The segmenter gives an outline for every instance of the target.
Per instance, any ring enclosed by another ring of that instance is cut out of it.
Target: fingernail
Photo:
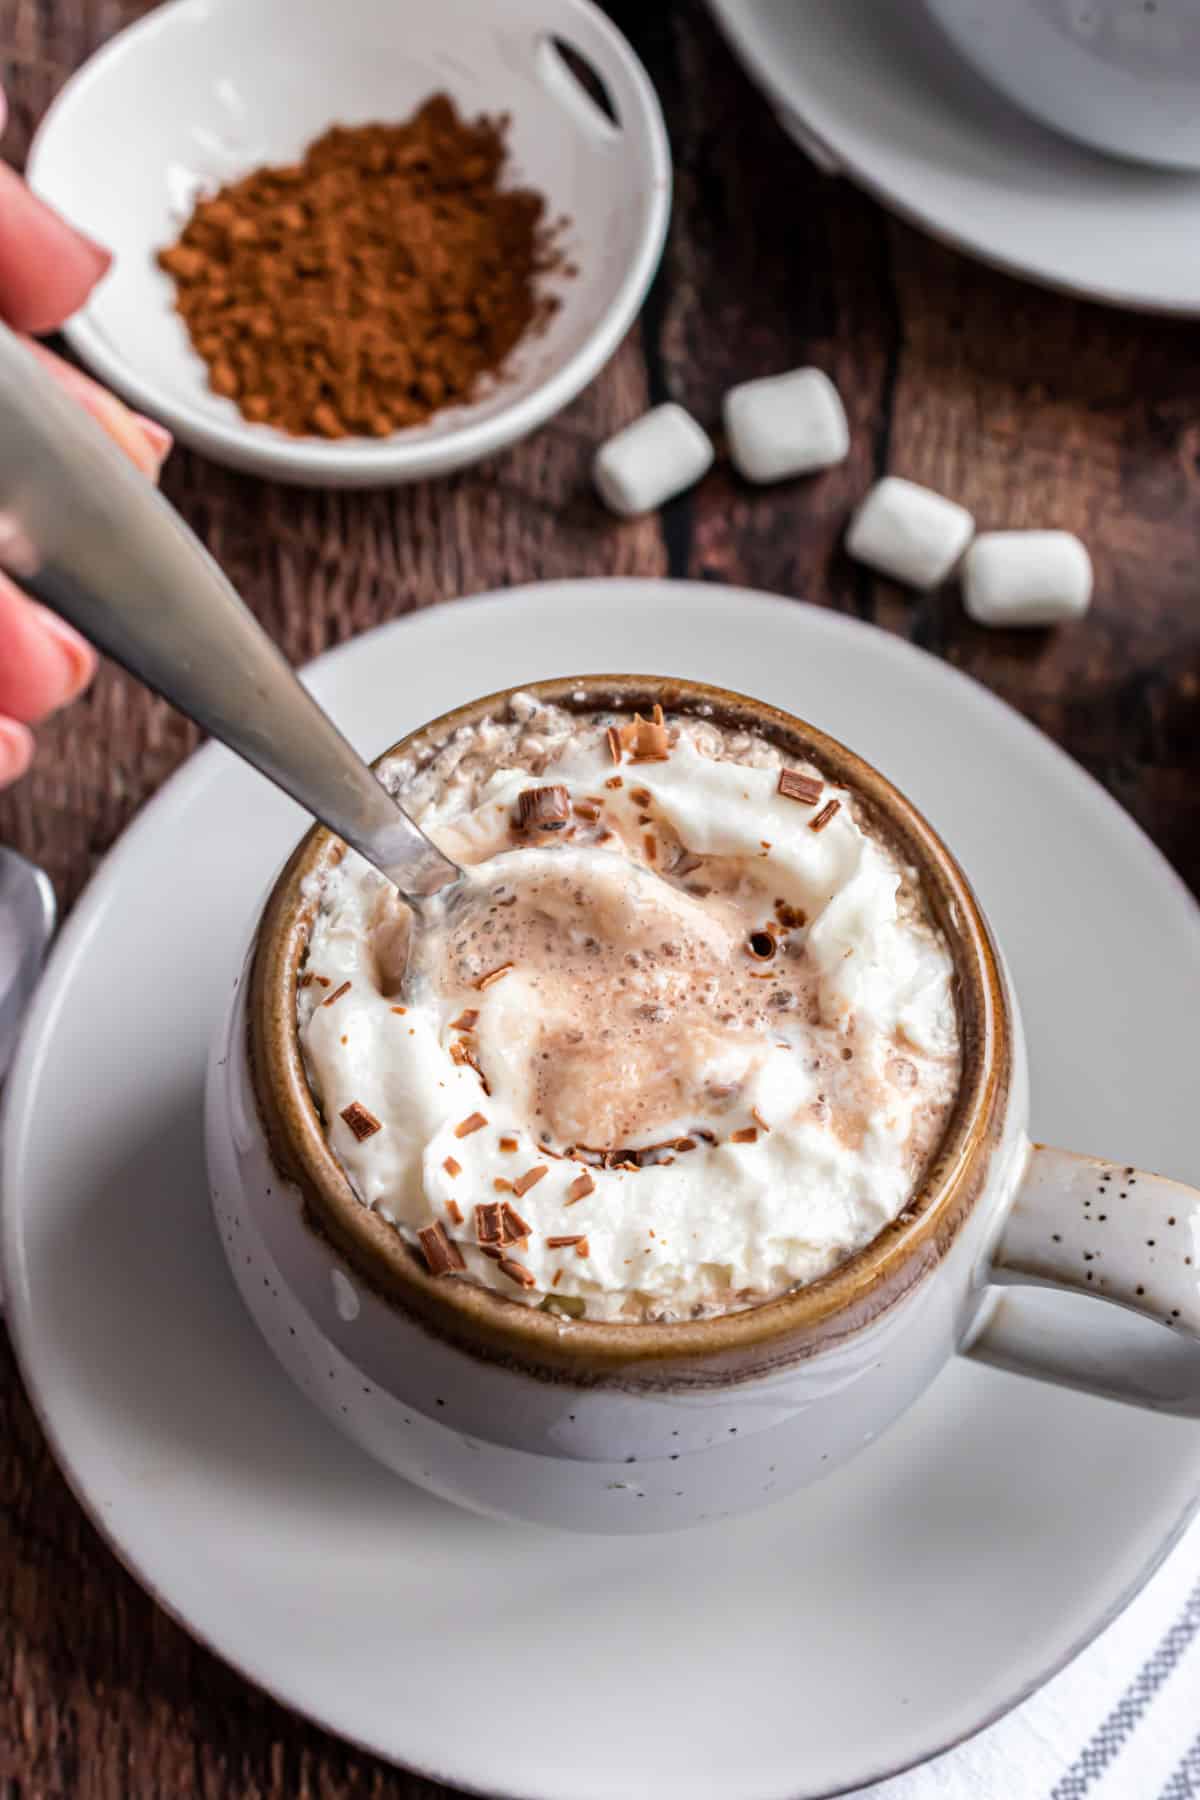
[[[88,685],[95,671],[96,657],[91,647],[73,628],[51,611],[36,604],[34,610],[44,633],[51,638],[62,654],[66,667],[66,687],[59,705],[65,706],[77,697]]]
[[[113,252],[99,243],[77,227],[72,226],[75,235],[88,252],[95,265],[95,278],[98,282],[110,269],[114,260]]]
[[[0,718],[0,787],[19,779],[28,769],[33,753],[33,741],[31,733],[23,725],[5,718]]]
[[[174,439],[170,431],[158,422],[140,413],[135,413],[134,417],[158,462],[160,468],[173,447]]]

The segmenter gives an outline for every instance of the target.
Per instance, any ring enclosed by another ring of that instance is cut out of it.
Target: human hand
[[[51,331],[78,309],[109,267],[110,254],[81,235],[40,202],[12,170],[0,163],[0,317],[20,333]],[[0,576],[0,788],[20,777],[28,767],[34,747],[30,726],[68,704],[84,690],[94,673],[96,658],[90,646],[69,626]],[[163,427],[132,412],[100,386],[35,343],[28,346],[63,388],[88,411],[145,475],[154,480],[173,441]],[[0,93],[0,133],[5,119],[4,98]]]

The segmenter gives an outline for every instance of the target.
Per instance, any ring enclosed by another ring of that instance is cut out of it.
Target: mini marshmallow
[[[966,509],[931,490],[902,478],[890,476],[881,479],[861,502],[852,519],[845,539],[847,553],[901,582],[923,591],[945,581],[974,534],[974,519]]]
[[[994,626],[1042,626],[1082,616],[1090,604],[1093,582],[1092,564],[1086,547],[1075,535],[1059,530],[1013,530],[982,533],[974,540],[964,559],[962,578],[964,604],[969,615],[979,623]]]
[[[836,387],[823,371],[810,367],[737,385],[724,396],[723,414],[730,455],[739,472],[750,481],[765,483],[827,467],[845,460],[851,442],[845,412]]]
[[[627,517],[650,512],[700,479],[715,460],[712,442],[701,427],[679,404],[667,403],[654,408],[607,440],[595,454],[592,479],[601,498],[610,509]]]

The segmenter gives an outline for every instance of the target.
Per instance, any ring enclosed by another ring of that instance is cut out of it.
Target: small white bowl
[[[174,0],[118,35],[69,81],[49,111],[34,142],[27,173],[34,190],[116,255],[113,270],[65,331],[72,346],[99,377],[194,447],[229,465],[294,483],[356,486],[394,484],[447,472],[487,456],[530,432],[572,400],[604,364],[635,317],[658,262],[669,218],[672,165],[654,87],[627,42],[590,0],[353,0]],[[173,283],[156,267],[155,252],[175,239],[197,195],[264,163],[290,162],[330,124],[401,120],[432,92],[445,89],[466,115],[509,112],[510,179],[546,195],[549,218],[571,220],[561,246],[578,275],[546,279],[562,303],[546,330],[519,345],[504,376],[476,401],[381,440],[296,438],[244,420],[232,402],[215,395],[173,306]],[[615,122],[573,74],[556,45],[568,45],[599,80]]]

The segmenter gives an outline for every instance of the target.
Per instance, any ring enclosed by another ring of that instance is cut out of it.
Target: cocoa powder
[[[501,375],[518,340],[547,321],[559,302],[541,290],[541,278],[562,264],[544,198],[533,190],[501,187],[508,118],[463,120],[448,95],[436,93],[402,123],[331,128],[294,165],[260,168],[198,203],[175,245],[160,251],[157,262],[175,280],[177,309],[208,368],[211,390],[233,400],[247,419],[299,435],[385,435],[475,397],[485,377]]]

